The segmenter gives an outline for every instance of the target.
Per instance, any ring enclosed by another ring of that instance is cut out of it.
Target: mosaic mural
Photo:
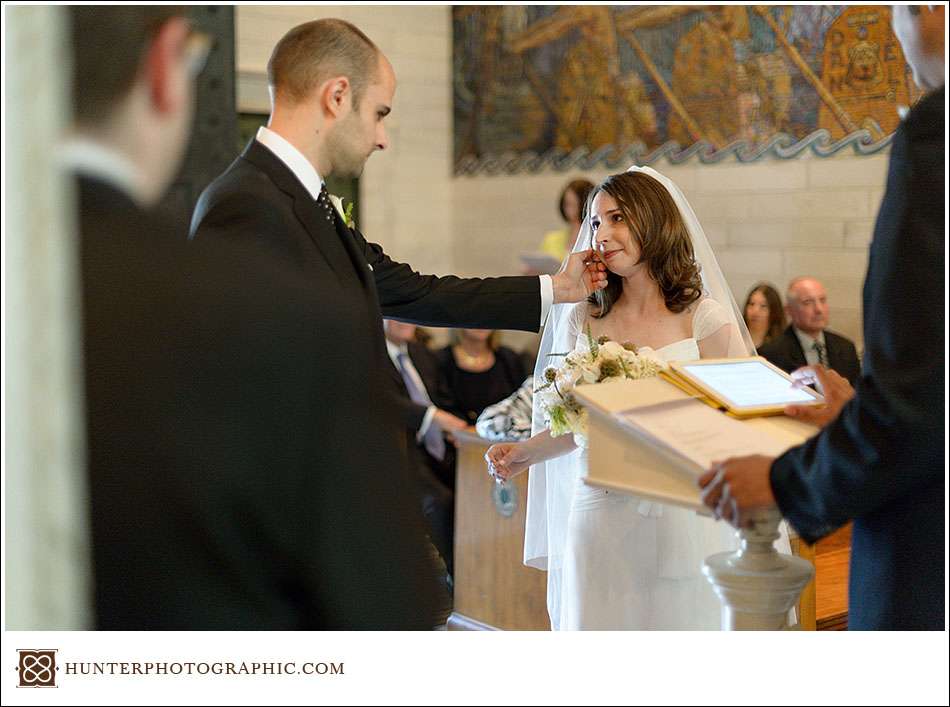
[[[457,173],[534,171],[549,165],[559,169],[607,167],[667,159],[677,163],[696,157],[706,163],[729,158],[750,162],[767,154],[788,159],[808,150],[825,157],[847,147],[866,155],[885,148],[899,121],[898,107],[909,106],[920,96],[890,25],[889,6],[689,6],[460,6],[453,8],[455,156]]]

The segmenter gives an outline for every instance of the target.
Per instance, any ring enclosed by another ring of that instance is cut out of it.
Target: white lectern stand
[[[575,394],[589,411],[589,457],[586,483],[660,502],[688,508],[704,513],[709,512],[701,501],[694,467],[653,439],[623,422],[620,413],[635,407],[689,399],[688,395],[661,378],[575,387]],[[763,512],[753,528],[739,531],[740,549],[733,553],[721,553],[707,558],[703,571],[723,603],[722,626],[723,630],[773,630],[785,628],[790,609],[794,607],[802,590],[814,575],[814,567],[806,560],[778,553],[773,544],[778,537],[779,511]],[[781,448],[786,449],[801,443],[817,432],[816,428],[783,416],[754,418],[742,421],[751,436],[766,435]]]

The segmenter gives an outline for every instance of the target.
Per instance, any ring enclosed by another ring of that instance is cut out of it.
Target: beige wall
[[[272,45],[291,25],[321,16],[338,16],[355,22],[379,44],[394,64],[399,81],[391,125],[392,149],[371,157],[362,183],[363,230],[396,257],[427,271],[467,275],[516,273],[520,251],[535,249],[543,233],[560,225],[555,202],[563,183],[581,173],[571,172],[524,176],[452,177],[451,11],[449,7],[315,7],[240,6],[237,13],[238,65],[242,77],[239,101],[253,102],[253,75],[262,75]],[[769,159],[753,164],[726,163],[717,165],[652,165],[678,182],[701,219],[737,298],[743,300],[748,287],[758,279],[770,280],[782,290],[790,278],[808,273],[826,281],[832,308],[832,328],[860,341],[860,299],[868,246],[885,179],[887,152],[869,158],[845,154],[825,160],[810,156],[788,161]],[[596,182],[605,172],[587,175]]]

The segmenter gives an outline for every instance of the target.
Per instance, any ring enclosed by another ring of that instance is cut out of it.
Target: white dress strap
[[[724,307],[717,301],[708,297],[699,302],[693,317],[693,338],[700,342],[719,331],[722,327],[732,323]]]

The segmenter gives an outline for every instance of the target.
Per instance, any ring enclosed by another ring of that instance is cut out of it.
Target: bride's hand
[[[607,286],[607,278],[606,267],[596,256],[593,250],[580,251],[571,255],[563,271],[553,276],[552,280],[554,299],[554,304],[580,302],[586,299],[590,294]]]
[[[529,454],[523,443],[499,443],[491,446],[486,453],[485,458],[488,464],[488,470],[490,475],[500,482],[505,482],[528,469],[531,463]]]

